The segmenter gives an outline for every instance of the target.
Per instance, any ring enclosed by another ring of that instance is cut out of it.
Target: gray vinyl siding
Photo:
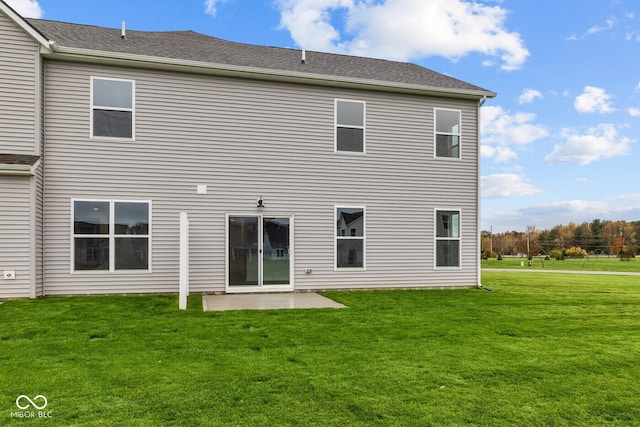
[[[29,154],[36,154],[38,133],[37,129],[39,121],[37,112],[38,96],[38,89],[37,80],[39,61],[38,44],[19,27],[4,14],[0,12],[0,73],[0,153]]]
[[[44,181],[44,166],[45,160],[43,155],[35,172],[35,194],[32,194],[33,205],[32,208],[32,215],[33,221],[32,228],[34,232],[33,240],[35,257],[33,261],[35,270],[34,287],[33,294],[37,297],[44,296],[45,292],[44,281],[44,265],[43,261],[44,255]],[[45,93],[46,61],[40,59],[40,76],[38,96],[39,98],[39,127],[38,153],[44,154],[45,130]]]
[[[221,78],[156,71],[113,68],[48,61],[46,97],[47,137],[45,203],[45,293],[49,295],[139,292],[177,292],[178,283],[179,212],[190,214],[190,280],[192,292],[225,291],[225,214],[293,215],[295,224],[295,290],[344,288],[476,286],[477,282],[477,178],[477,102]],[[75,199],[144,200],[152,201],[152,273],[116,273],[71,272],[71,200]],[[136,80],[136,141],[98,141],[89,139],[90,111],[90,76]],[[334,271],[334,205],[366,206],[366,271]],[[366,101],[366,155],[334,153],[334,98]],[[462,212],[462,269],[434,269],[434,208],[459,208]],[[434,159],[433,107],[462,109],[462,159]],[[208,195],[196,195],[196,184],[207,184]],[[256,198],[262,194],[266,208],[256,209]]]
[[[0,153],[23,154],[40,154],[41,150],[41,90],[41,61],[38,49],[38,44],[15,23],[0,12],[0,77]],[[41,254],[41,207],[43,170],[40,166],[35,177],[22,177],[0,176],[0,261],[0,274],[6,270],[16,270],[16,280],[0,280],[0,297],[33,297],[42,295],[42,263],[38,269],[37,257]]]
[[[42,162],[37,169],[31,185],[35,186],[35,190],[32,194],[31,218],[32,218],[31,230],[33,230],[31,244],[33,245],[31,252],[33,256],[31,268],[34,274],[32,288],[33,286],[32,297],[39,297],[44,295],[44,282],[43,259],[44,254],[43,239],[43,198],[44,176],[44,168]]]
[[[31,246],[30,211],[31,203],[29,190],[31,180],[27,177],[0,176],[0,275],[0,298],[21,297],[30,297],[30,290],[32,277],[31,270]],[[16,271],[16,280],[4,280],[4,271]]]

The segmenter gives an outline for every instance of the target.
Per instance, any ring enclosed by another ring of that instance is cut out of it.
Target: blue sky
[[[616,220],[640,220],[640,23],[640,2],[636,0],[475,0],[258,0],[107,0],[8,0],[9,4],[25,16],[118,28],[123,19],[130,30],[192,30],[238,42],[336,52],[413,62],[499,93],[482,107],[482,228],[495,231],[524,230],[528,224],[540,229],[571,222],[580,223],[598,218]]]

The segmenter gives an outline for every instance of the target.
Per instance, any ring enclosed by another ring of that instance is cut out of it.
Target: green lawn
[[[498,261],[495,257],[481,261],[481,268],[517,269],[554,270],[600,271],[640,272],[640,258],[633,258],[627,261],[622,261],[618,258],[614,257],[608,257],[567,258],[564,260],[544,260],[544,258],[534,258],[531,267],[529,267],[527,258],[513,258],[509,257]],[[524,266],[520,265],[524,262]]]
[[[345,309],[249,311],[202,313],[199,296],[191,296],[188,311],[177,311],[177,296],[120,296],[56,298],[8,301],[0,305],[0,425],[83,426],[239,425],[258,426],[364,425],[397,426],[454,425],[515,426],[640,425],[640,281],[639,277],[484,272],[483,283],[492,290],[334,292],[326,294],[349,306]],[[10,416],[16,410],[15,399],[22,394],[32,397],[43,394],[48,400],[49,419],[23,419]]]

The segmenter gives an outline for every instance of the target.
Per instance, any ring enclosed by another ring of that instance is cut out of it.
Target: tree
[[[541,231],[538,235],[538,240],[540,247],[544,253],[548,254],[553,248],[554,250],[553,242],[550,231],[544,230],[545,231]]]
[[[539,231],[530,225],[526,231],[511,231],[500,233],[482,232],[481,249],[489,253],[491,246],[489,242],[493,243],[493,252],[502,255],[529,254],[533,255],[540,252],[548,254],[556,250],[562,252],[572,247],[582,248],[589,254],[617,254],[622,250],[640,254],[640,220],[631,222],[594,219],[591,223],[585,222],[579,225],[572,222],[566,225],[555,225],[552,229]]]
[[[588,248],[591,244],[592,239],[592,235],[589,224],[585,222],[574,229],[573,234],[573,246],[583,248]]]
[[[591,245],[587,249],[587,250],[596,254],[606,253],[606,243],[604,237],[604,224],[602,220],[598,219],[594,219],[591,223],[590,226],[592,237],[592,241]]]
[[[605,221],[603,228],[603,236],[605,244],[605,252],[608,254],[613,254],[617,253],[620,249],[619,238],[619,228],[614,221]]]
[[[640,238],[640,221],[632,221],[630,224],[630,230],[632,234],[633,242],[632,240],[632,245],[634,248],[634,253],[639,254],[640,256],[640,246],[639,242]]]

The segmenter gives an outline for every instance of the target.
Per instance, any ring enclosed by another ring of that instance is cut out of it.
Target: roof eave
[[[132,54],[102,51],[61,46],[55,46],[55,49],[43,49],[42,54],[53,59],[125,66],[143,68],[148,68],[232,77],[336,87],[341,87],[381,91],[469,99],[493,98],[497,95],[492,91],[434,87],[422,85],[401,83],[308,73],[224,64]]]
[[[0,1],[0,11],[4,12],[4,13],[27,33],[36,41],[40,44],[42,49],[49,53],[53,50],[55,43],[51,42],[45,37],[22,17],[3,1]]]

